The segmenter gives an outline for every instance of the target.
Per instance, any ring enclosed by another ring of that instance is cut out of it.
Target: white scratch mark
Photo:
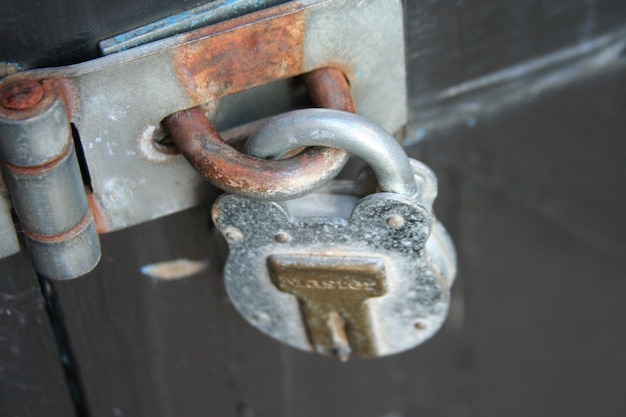
[[[145,265],[141,269],[141,273],[156,279],[169,280],[176,280],[194,275],[208,268],[209,264],[208,260],[195,261],[187,259],[176,259],[178,260],[168,261]]]
[[[125,117],[127,113],[125,109],[119,108],[115,108],[111,109],[109,114],[107,114],[107,118],[113,121],[117,121],[120,119]]]
[[[108,155],[110,156],[114,156],[114,153],[111,147],[111,143],[109,142],[107,142],[106,145],[108,151]]]

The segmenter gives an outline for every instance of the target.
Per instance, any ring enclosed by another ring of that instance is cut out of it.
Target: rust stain
[[[230,31],[262,21],[303,11],[304,7],[300,2],[292,1],[291,2],[273,7],[264,9],[235,18],[194,30],[190,32],[185,36],[184,41],[188,42]]]
[[[35,79],[18,73],[5,80],[0,83],[0,117],[10,120],[21,121],[34,117],[44,112],[50,108],[59,97],[64,101],[69,120],[72,120],[73,115],[77,114],[76,103],[78,103],[76,89],[73,83],[70,79],[64,78]]]
[[[314,104],[319,107],[344,111],[354,113],[356,113],[356,105],[353,97],[350,91],[350,85],[345,75],[340,69],[334,68],[322,68],[302,75],[305,83],[309,96]]]
[[[0,117],[8,120],[21,121],[34,117],[48,110],[55,102],[57,98],[56,92],[44,83],[37,79],[23,77],[18,73],[0,86],[0,91],[2,103],[0,106]],[[31,85],[33,93],[30,97],[19,94],[20,86]],[[38,97],[41,92],[42,94],[41,98]],[[27,102],[31,106],[26,106]]]
[[[168,117],[165,121],[166,126],[179,149],[203,177],[221,188],[235,193],[243,191],[261,196],[272,195],[279,198],[296,190],[307,189],[311,183],[315,183],[329,172],[333,172],[344,165],[346,154],[331,148],[312,147],[293,158],[278,161],[257,159],[239,152],[226,144],[219,134],[205,116],[200,108],[196,107]]]
[[[79,102],[77,88],[74,82],[71,78],[65,78],[57,77],[43,80],[43,85],[56,92],[57,96],[61,97],[65,105],[69,121],[74,121],[74,116],[79,113],[78,104]]]
[[[87,210],[87,212],[80,222],[70,229],[65,232],[59,234],[53,235],[44,235],[35,233],[28,230],[24,228],[24,233],[30,238],[39,242],[52,244],[66,241],[71,239],[77,236],[87,228],[93,219],[91,210]]]
[[[95,195],[93,194],[88,194],[87,197],[89,206],[92,213],[98,235],[99,234],[107,233],[109,230],[109,223],[105,212],[100,205]]]
[[[197,104],[235,93],[276,80],[297,75],[302,72],[304,52],[304,37],[306,28],[305,11],[296,4],[280,8],[276,11],[254,13],[205,31],[194,32],[188,40],[195,40],[176,49],[174,57],[177,76],[192,98]],[[202,39],[203,34],[208,37]]]
[[[0,93],[2,106],[7,109],[12,110],[23,110],[31,108],[38,104],[43,99],[45,92],[43,87],[38,81],[31,79],[22,79],[7,84],[3,87]]]
[[[336,175],[343,166],[348,156],[347,152],[334,148],[314,147],[308,148],[296,156],[280,160],[264,160],[251,157],[242,153],[228,145],[205,116],[200,106],[174,114],[164,119],[164,124],[178,148],[195,169],[208,181],[222,189],[231,192],[263,199],[271,198],[276,200],[294,198],[315,188]],[[355,105],[347,79],[341,71],[329,67],[311,72],[303,77],[314,102],[318,105],[340,110],[355,112]]]

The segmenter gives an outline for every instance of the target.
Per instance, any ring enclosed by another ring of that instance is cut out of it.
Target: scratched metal
[[[432,214],[432,203],[436,195],[436,179],[429,169],[417,161],[411,161],[416,181],[423,186],[422,200],[391,193],[371,194],[361,199],[349,190],[369,188],[367,184],[345,180],[332,182],[327,188],[302,198],[281,203],[256,201],[232,195],[223,195],[214,205],[212,215],[217,226],[227,239],[230,250],[224,273],[227,291],[234,305],[249,322],[267,334],[291,346],[308,351],[313,350],[300,314],[300,307],[295,296],[279,291],[271,280],[266,261],[272,255],[305,255],[338,257],[363,256],[382,260],[386,273],[388,293],[366,301],[370,313],[376,356],[383,356],[407,350],[427,340],[439,329],[446,317],[449,305],[449,290],[456,273],[456,257],[450,238]],[[390,218],[402,218],[401,222],[394,223]]]
[[[274,7],[238,18],[73,66],[29,71],[4,78],[2,84],[16,78],[58,79],[65,88],[69,116],[80,136],[93,188],[90,202],[100,232],[116,230],[186,209],[206,201],[211,189],[181,155],[164,153],[154,146],[154,135],[163,119],[170,114],[203,103],[219,111],[224,95],[248,90],[272,80],[273,76],[285,78],[330,65],[340,68],[348,77],[360,114],[382,125],[389,131],[396,131],[406,123],[406,90],[401,1],[373,0],[365,2],[346,2],[338,0],[304,0]],[[233,43],[231,48],[224,48],[223,44],[238,40],[238,31],[251,37],[243,39],[246,47],[271,57],[272,38],[260,37],[268,43],[249,43],[267,27],[280,34],[280,25],[294,23],[298,31],[282,30],[287,34],[298,34],[300,45],[292,53],[298,58],[284,67],[282,62],[268,62],[272,72],[238,65],[229,58],[247,56]],[[213,85],[204,77],[223,61],[231,63],[226,74],[220,74],[219,83]],[[222,57],[205,54],[209,47],[220,49]]]

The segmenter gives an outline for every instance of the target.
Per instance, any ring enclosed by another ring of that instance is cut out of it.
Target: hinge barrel
[[[96,265],[100,257],[100,245],[93,218],[88,202],[71,133],[69,120],[64,102],[51,83],[41,83],[37,80],[25,79],[8,84],[0,93],[2,100],[0,108],[0,160],[13,205],[31,253],[35,269],[43,276],[54,279],[71,279],[87,273]]]

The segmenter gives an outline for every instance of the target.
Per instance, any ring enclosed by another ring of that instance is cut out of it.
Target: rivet
[[[291,236],[288,234],[284,232],[280,232],[276,234],[275,237],[276,242],[283,243],[287,243],[291,240]]]
[[[45,93],[43,86],[37,80],[18,80],[5,86],[2,90],[1,97],[1,103],[4,108],[11,110],[25,110],[33,107],[43,100]]]
[[[419,330],[424,330],[428,328],[428,322],[424,320],[418,320],[414,325],[415,328]]]
[[[397,229],[403,226],[405,221],[403,217],[399,215],[390,215],[386,220],[386,225],[391,228],[393,229]]]
[[[238,229],[233,227],[229,228],[225,231],[224,235],[227,240],[232,243],[238,243],[242,241],[244,237],[242,232]]]

